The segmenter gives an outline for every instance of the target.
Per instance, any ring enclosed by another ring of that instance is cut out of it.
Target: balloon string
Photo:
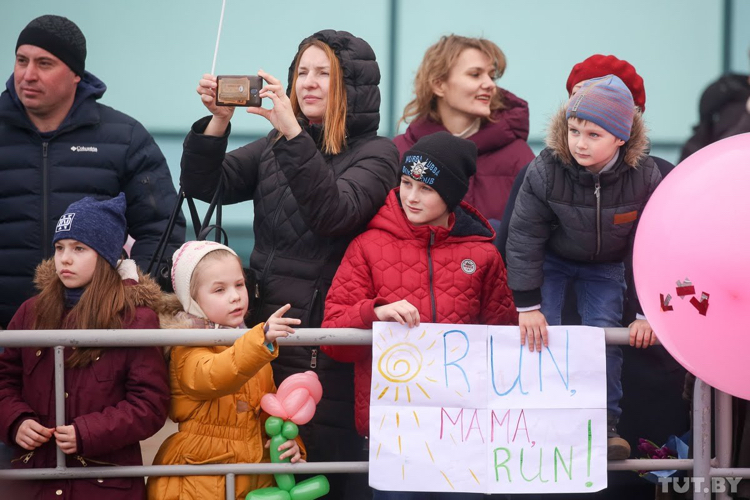
[[[211,69],[211,75],[214,75],[216,62],[218,53],[220,38],[222,29],[224,14],[225,10],[226,0],[222,0],[222,6],[219,25],[216,42],[214,55],[213,57],[213,61]]]

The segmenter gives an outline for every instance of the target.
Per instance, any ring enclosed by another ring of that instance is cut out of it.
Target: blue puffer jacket
[[[144,269],[165,226],[176,198],[176,192],[164,157],[151,136],[141,124],[128,116],[96,101],[107,91],[105,84],[87,71],[78,86],[75,101],[67,117],[55,132],[41,134],[31,122],[15,92],[12,75],[0,97],[0,235],[0,327],[5,327],[22,302],[34,295],[33,280],[35,267],[44,259],[52,255],[52,238],[56,222],[68,205],[86,196],[92,196],[103,199],[115,196],[122,191],[126,194],[128,232],[136,241],[132,249],[132,257]],[[175,250],[184,240],[184,219],[180,219],[171,240]]]

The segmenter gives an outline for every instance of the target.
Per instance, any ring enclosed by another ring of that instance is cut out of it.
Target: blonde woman
[[[290,67],[287,91],[278,79],[262,71],[258,73],[267,83],[260,93],[272,107],[247,109],[269,120],[274,129],[264,138],[226,154],[234,108],[215,106],[216,78],[206,74],[196,88],[211,115],[194,124],[184,143],[181,182],[187,194],[208,201],[223,178],[225,204],[253,200],[255,245],[249,262],[256,279],[252,323],[258,323],[287,303],[292,304],[288,316],[301,319],[300,328],[319,327],[322,321],[325,297],[348,244],[382,206],[388,192],[397,185],[398,152],[387,138],[378,137],[380,95],[378,87],[380,74],[373,50],[365,41],[344,31],[323,30],[302,41]],[[272,367],[277,385],[290,374],[311,369],[317,371],[324,393],[314,419],[300,430],[311,461],[367,460],[362,438],[354,430],[352,365],[334,362],[317,347],[285,347]],[[361,498],[367,481],[366,475],[331,475],[331,498]],[[352,490],[352,482],[362,484]]]
[[[533,159],[534,155],[526,142],[529,130],[528,107],[526,101],[499,87],[495,83],[503,74],[506,68],[505,55],[495,43],[485,39],[452,35],[444,36],[427,50],[417,72],[414,83],[414,99],[406,105],[401,121],[411,122],[405,133],[396,137],[394,141],[402,155],[423,136],[446,130],[457,136],[474,142],[478,149],[477,173],[472,179],[465,201],[476,208],[496,227],[502,218],[509,192],[518,171]]]

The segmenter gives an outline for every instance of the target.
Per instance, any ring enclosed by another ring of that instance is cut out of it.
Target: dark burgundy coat
[[[504,89],[497,88],[505,97],[506,109],[494,112],[492,120],[483,125],[478,132],[467,138],[476,144],[478,150],[477,173],[471,178],[468,192],[463,200],[478,210],[488,219],[502,220],[506,204],[513,182],[519,171],[535,157],[527,142],[529,131],[529,114],[527,102]],[[395,137],[394,141],[401,156],[422,137],[446,129],[443,125],[429,120],[421,120],[413,123],[408,127],[405,133]]]
[[[65,369],[66,411],[66,425],[74,425],[78,438],[78,452],[67,456],[67,467],[113,465],[142,465],[139,441],[152,436],[163,426],[167,415],[170,396],[166,364],[159,348],[155,347],[107,348],[98,360],[83,368]],[[8,348],[0,357],[0,432],[3,441],[14,448],[16,460],[12,463],[13,469],[54,468],[56,464],[56,447],[54,438],[31,453],[16,444],[15,435],[21,423],[29,417],[50,428],[55,426],[54,381],[54,350],[50,348]],[[145,498],[144,480],[139,478],[125,478],[31,481],[13,487],[22,488],[15,497],[29,499],[130,499]],[[123,329],[159,328],[158,316],[149,307],[139,306],[133,318],[123,325]],[[24,302],[9,324],[9,330],[28,330],[33,326],[33,308],[37,296]],[[149,296],[151,291],[136,290],[145,286],[132,281],[127,290]],[[66,348],[66,358],[73,354],[71,348]],[[157,285],[146,279],[149,287]]]

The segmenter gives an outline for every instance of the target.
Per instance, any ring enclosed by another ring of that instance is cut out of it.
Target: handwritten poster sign
[[[370,421],[370,485],[379,490],[498,493],[594,492],[606,488],[606,395],[604,330],[590,327],[549,327],[549,348],[532,353],[520,345],[518,327],[466,325],[424,324],[412,329],[393,323],[376,322],[373,328],[373,356]]]

